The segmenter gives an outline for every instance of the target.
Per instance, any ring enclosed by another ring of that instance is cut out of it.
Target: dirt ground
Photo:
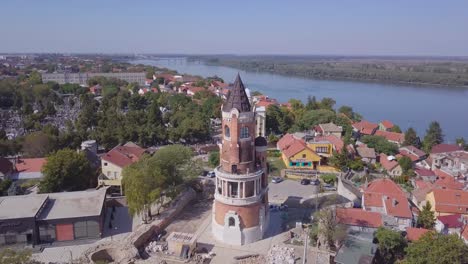
[[[211,214],[213,200],[198,200],[193,204],[188,205],[180,215],[166,228],[166,232],[167,232],[166,236],[173,232],[195,233],[200,227],[205,219]]]

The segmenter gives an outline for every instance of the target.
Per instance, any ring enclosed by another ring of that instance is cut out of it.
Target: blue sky
[[[460,0],[437,1],[433,0],[359,0],[288,1],[282,0],[258,1],[248,0],[226,1],[189,0],[185,1],[101,0],[20,0],[8,1],[0,2],[0,52],[70,52],[141,53],[254,54],[325,54],[348,55],[409,55],[468,56],[468,1]]]

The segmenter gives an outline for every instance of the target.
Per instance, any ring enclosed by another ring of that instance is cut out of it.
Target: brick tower
[[[262,239],[267,227],[269,219],[268,208],[268,175],[266,158],[267,142],[265,138],[261,136],[255,138],[256,124],[255,113],[252,109],[240,76],[237,75],[234,85],[222,107],[222,142],[220,146],[220,166],[215,169],[216,180],[215,200],[213,206],[212,231],[216,239],[228,244],[241,245],[251,243]]]

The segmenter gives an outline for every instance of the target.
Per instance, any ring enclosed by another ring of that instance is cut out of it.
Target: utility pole
[[[306,260],[307,253],[308,239],[307,229],[306,227],[304,234],[304,247],[303,260],[303,264],[306,264],[307,261]]]

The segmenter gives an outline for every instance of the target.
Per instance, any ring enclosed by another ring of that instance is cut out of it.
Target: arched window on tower
[[[225,124],[224,130],[225,132],[224,133],[225,137],[230,137],[230,128],[226,125]]]
[[[242,127],[241,129],[240,138],[248,138],[249,136],[249,131],[248,127]]]
[[[229,217],[228,222],[228,226],[235,226],[235,221],[234,217]]]

